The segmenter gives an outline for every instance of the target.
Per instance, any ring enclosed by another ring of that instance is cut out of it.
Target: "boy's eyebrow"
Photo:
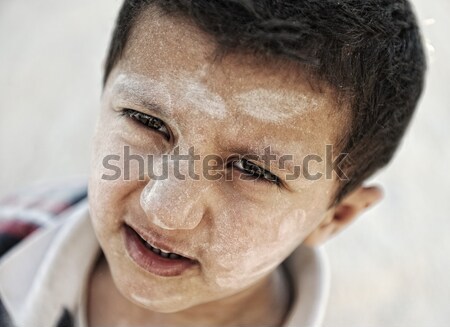
[[[127,75],[129,74],[120,74],[115,81],[112,87],[112,91],[111,92],[113,96],[123,96],[132,100],[136,104],[166,116],[171,112],[171,98],[169,92],[164,86],[157,82],[146,79],[139,75],[135,74]],[[164,105],[160,104],[161,100]]]
[[[159,114],[163,117],[167,117],[171,110],[165,106],[159,104],[154,101],[150,100],[145,97],[143,97],[139,94],[136,93],[131,90],[125,88],[115,89],[115,95],[122,96],[126,96],[127,100],[131,100],[134,104],[144,108],[152,112],[155,112]]]

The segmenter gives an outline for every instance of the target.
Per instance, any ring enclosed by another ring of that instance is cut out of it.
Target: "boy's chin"
[[[190,308],[195,305],[189,305],[188,301],[184,300],[178,300],[172,302],[168,301],[164,303],[158,303],[158,301],[153,301],[152,299],[140,298],[141,297],[130,295],[132,296],[128,299],[136,305],[150,311],[164,314],[168,314],[180,312]]]

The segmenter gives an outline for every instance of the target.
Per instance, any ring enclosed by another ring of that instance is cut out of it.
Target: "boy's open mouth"
[[[160,256],[164,258],[175,259],[179,259],[183,258],[184,259],[189,259],[178,254],[166,251],[156,247],[152,245],[142,238],[138,233],[133,230],[140,239],[144,246],[148,249]]]
[[[123,233],[126,249],[133,261],[146,270],[154,274],[165,277],[177,276],[182,274],[188,270],[194,269],[195,267],[199,268],[199,262],[196,260],[175,252],[162,240],[156,238],[151,234],[144,234],[144,236],[133,228],[126,224],[124,224]],[[145,239],[152,239],[151,243]]]

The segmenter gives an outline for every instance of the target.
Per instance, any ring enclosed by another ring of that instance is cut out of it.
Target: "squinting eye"
[[[259,181],[272,183],[280,187],[281,185],[281,180],[276,176],[270,172],[260,167],[245,159],[241,159],[233,161],[233,166],[240,170],[246,175],[254,179]]]
[[[163,121],[158,118],[149,115],[130,109],[123,109],[121,113],[122,116],[126,116],[149,128],[153,129],[161,133],[169,140],[170,138],[170,133],[167,128]]]

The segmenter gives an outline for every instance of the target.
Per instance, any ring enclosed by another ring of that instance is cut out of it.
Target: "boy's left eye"
[[[168,141],[170,138],[170,133],[163,121],[158,118],[130,109],[124,109],[120,112],[122,116],[126,116],[147,127],[155,130],[164,135]]]
[[[267,170],[251,162],[246,159],[242,158],[243,159],[235,160],[233,162],[233,167],[235,167],[242,171],[246,176],[256,180],[258,180],[275,184],[277,186],[281,187],[281,181],[278,177]]]

